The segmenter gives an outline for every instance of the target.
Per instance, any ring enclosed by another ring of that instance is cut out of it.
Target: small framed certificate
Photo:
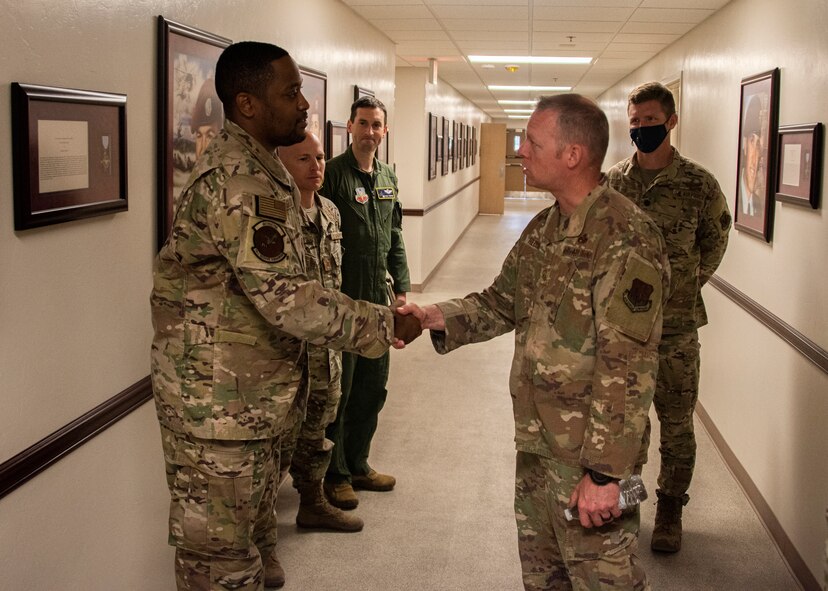
[[[812,208],[818,210],[820,198],[822,157],[823,127],[821,123],[779,126],[777,180],[775,196],[776,200]]]

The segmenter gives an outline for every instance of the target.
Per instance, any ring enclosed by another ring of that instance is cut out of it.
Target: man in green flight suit
[[[402,208],[398,198],[397,178],[392,169],[376,158],[376,152],[387,132],[387,111],[383,103],[374,97],[362,97],[352,104],[348,128],[353,140],[346,152],[328,161],[320,193],[335,203],[341,214],[343,239],[342,291],[351,297],[386,305],[390,303],[385,275],[390,274],[393,284],[394,299],[404,303],[410,282],[402,231]],[[386,400],[390,357],[388,353],[377,359],[370,359],[355,353],[344,353],[343,358],[342,393],[336,420],[327,428],[327,438],[334,442],[333,456],[326,475],[324,489],[331,503],[341,509],[353,509],[359,504],[354,489],[385,491],[392,490],[396,482],[393,476],[378,473],[369,466],[368,457],[373,436],[377,428],[379,414]]]
[[[670,144],[670,132],[678,123],[674,98],[669,89],[656,81],[636,87],[629,95],[628,112],[631,137],[636,146],[636,153],[612,167],[607,174],[609,184],[641,207],[658,225],[666,241],[671,270],[671,295],[664,308],[663,335],[659,348],[660,361],[654,403],[659,421],[661,465],[657,490],[658,502],[651,549],[664,552],[677,552],[681,545],[682,525],[681,518],[694,468],[696,451],[693,423],[693,413],[697,399],[700,367],[698,328],[708,323],[700,288],[710,279],[723,257],[728,241],[731,218],[726,199],[713,175],[700,165],[682,156]],[[646,456],[645,447],[641,453],[642,463]]]

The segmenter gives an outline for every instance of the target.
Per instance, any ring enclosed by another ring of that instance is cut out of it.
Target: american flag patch
[[[256,215],[260,217],[285,221],[287,217],[287,208],[285,203],[276,199],[274,196],[256,196]]]

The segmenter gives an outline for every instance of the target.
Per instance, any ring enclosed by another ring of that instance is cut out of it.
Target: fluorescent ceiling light
[[[492,90],[517,91],[567,91],[571,90],[572,86],[528,86],[506,85],[489,85],[487,89]]]
[[[513,119],[529,119],[530,117],[530,115],[508,115],[508,118]]]
[[[504,109],[504,112],[509,113],[526,113],[530,114],[535,111],[533,110],[535,109]]]
[[[493,56],[471,55],[467,57],[471,63],[500,63],[547,64],[591,64],[592,58],[588,57],[564,57],[542,56]]]
[[[497,101],[499,104],[520,105],[534,105],[539,101],[535,100],[499,100]]]

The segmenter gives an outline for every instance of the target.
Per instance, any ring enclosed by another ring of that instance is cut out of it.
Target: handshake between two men
[[[402,349],[419,336],[423,330],[445,330],[445,323],[443,315],[437,305],[429,305],[421,307],[413,303],[402,303],[398,301],[392,307],[394,314],[394,332],[395,340],[392,346],[397,349]]]

